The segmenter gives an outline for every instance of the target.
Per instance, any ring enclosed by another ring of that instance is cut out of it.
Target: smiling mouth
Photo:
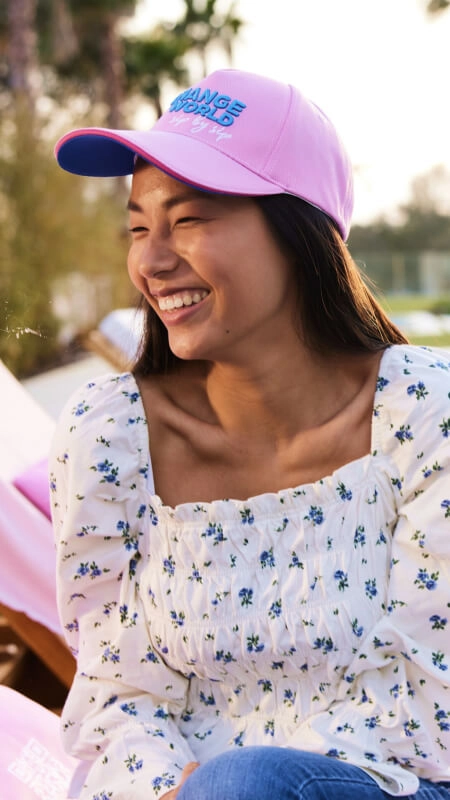
[[[171,311],[197,304],[207,296],[209,292],[205,290],[189,292],[186,291],[169,296],[157,298],[158,306],[161,311]]]

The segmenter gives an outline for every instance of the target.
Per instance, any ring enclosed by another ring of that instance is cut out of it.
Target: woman
[[[352,209],[351,163],[329,119],[294,88],[251,74],[232,70],[216,72],[178,97],[150,132],[84,129],[68,133],[57,145],[58,162],[69,171],[89,175],[133,174],[130,202],[129,273],[147,308],[147,330],[134,372],[93,381],[71,400],[61,418],[53,447],[52,484],[59,565],[59,602],[67,636],[78,659],[78,673],[63,713],[65,746],[83,762],[73,783],[74,796],[89,800],[296,798],[413,796],[420,800],[447,796],[450,784],[447,607],[449,603],[450,504],[448,438],[449,358],[408,344],[366,289],[345,247]]]

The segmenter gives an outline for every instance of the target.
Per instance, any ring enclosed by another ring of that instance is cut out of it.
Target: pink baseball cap
[[[83,128],[69,132],[58,141],[55,152],[59,165],[66,170],[80,175],[109,177],[132,174],[137,154],[178,180],[203,190],[234,195],[257,196],[285,193],[299,197],[323,211],[336,222],[344,240],[348,237],[353,206],[352,165],[333,124],[321,110],[294,87],[248,72],[228,69],[216,71],[176,97],[167,110],[148,131]]]

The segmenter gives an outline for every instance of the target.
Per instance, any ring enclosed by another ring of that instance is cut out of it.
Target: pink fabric
[[[25,470],[43,459],[48,455],[50,444],[54,431],[55,423],[16,379],[0,360],[0,417],[1,421],[0,432],[0,477],[5,480],[11,480]]]
[[[37,800],[41,798],[48,800],[65,800],[70,797],[69,792],[70,777],[78,762],[64,753],[60,740],[59,717],[28,698],[5,686],[0,686],[0,792],[2,800]]]
[[[338,225],[344,239],[348,236],[353,206],[353,183],[351,162],[333,125],[325,114],[296,88],[249,72],[227,69],[216,71],[177,96],[166,111],[149,131],[84,128],[69,132],[58,141],[55,150],[59,165],[70,172],[93,176],[115,176],[133,173],[135,153],[182,182],[209,191],[238,195],[254,196],[287,193],[301,198],[327,213]]]
[[[13,485],[50,520],[51,518],[48,472],[48,459],[43,459],[25,470],[13,479]]]
[[[31,618],[58,634],[62,633],[56,606],[56,581],[55,577],[56,561],[52,527],[50,522],[44,514],[24,497],[13,485],[0,479],[0,602],[18,611],[23,611]]]

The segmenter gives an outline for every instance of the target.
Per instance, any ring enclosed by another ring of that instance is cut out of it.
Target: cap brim
[[[55,155],[60,166],[68,172],[85,176],[100,177],[115,177],[133,174],[135,158],[138,155],[178,180],[208,191],[245,195],[279,194],[288,191],[285,187],[262,178],[240,163],[200,141],[172,132],[153,130],[147,132],[128,130],[112,130],[101,128],[89,128],[71,131],[59,140],[55,148]]]

